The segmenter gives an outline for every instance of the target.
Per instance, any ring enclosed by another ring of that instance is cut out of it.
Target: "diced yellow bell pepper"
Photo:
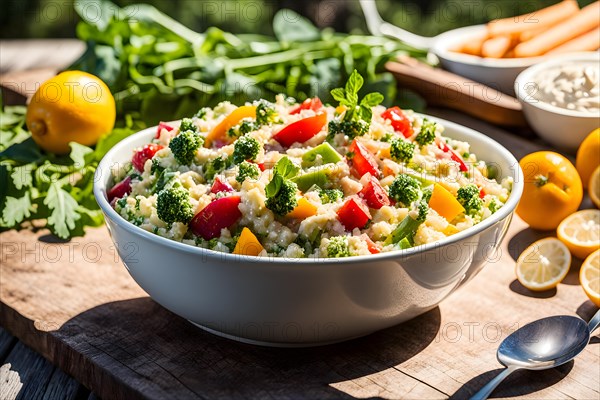
[[[260,242],[248,227],[244,227],[241,233],[233,252],[233,254],[257,256],[265,249]]]
[[[451,224],[447,224],[449,225],[441,232],[447,236],[450,236],[455,234],[459,232],[458,228],[454,225]]]
[[[432,195],[429,201],[429,206],[433,209],[440,215],[450,222],[457,216],[465,211],[464,207],[457,200],[449,191],[439,184],[435,183]]]
[[[289,217],[299,219],[305,219],[311,216],[316,214],[317,210],[317,207],[311,203],[305,198],[301,197],[298,202],[298,204],[291,212],[286,215]]]
[[[237,108],[228,115],[216,126],[208,134],[204,143],[204,147],[210,147],[215,140],[233,141],[227,135],[228,130],[239,123],[243,118],[256,118],[256,106],[245,105]]]
[[[335,112],[336,115],[340,115],[346,111],[347,109],[347,107],[342,105],[340,105],[336,107]]]

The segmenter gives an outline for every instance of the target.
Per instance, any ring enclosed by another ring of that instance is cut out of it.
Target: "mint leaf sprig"
[[[346,107],[344,114],[342,119],[334,119],[328,124],[329,130],[327,139],[331,141],[336,134],[343,133],[351,139],[355,137],[365,135],[368,131],[372,118],[372,108],[378,105],[384,100],[384,96],[378,92],[367,93],[359,102],[358,93],[364,83],[364,79],[355,69],[348,79],[344,88],[336,88],[330,91],[332,96],[342,106]]]

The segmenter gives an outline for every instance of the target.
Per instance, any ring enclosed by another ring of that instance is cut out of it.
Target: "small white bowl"
[[[532,85],[536,85],[534,77],[542,71],[553,67],[576,62],[597,63],[600,69],[600,52],[582,52],[580,53],[566,54],[559,58],[548,60],[532,66],[520,73],[515,80],[514,87],[517,97],[522,104],[525,117],[530,125],[538,135],[560,149],[574,154],[580,144],[590,132],[600,126],[600,113],[596,114],[571,110],[552,105],[537,99],[526,90]]]

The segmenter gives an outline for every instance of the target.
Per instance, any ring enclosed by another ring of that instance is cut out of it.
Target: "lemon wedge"
[[[584,259],[591,253],[600,248],[600,210],[594,210],[590,209],[576,212],[563,220],[559,225],[557,229],[557,236],[569,249],[573,255],[579,258]]]
[[[580,269],[580,282],[584,291],[591,301],[598,307],[600,307],[600,250],[596,250],[586,258]]]
[[[536,241],[521,253],[516,263],[516,271],[517,278],[522,285],[527,288],[534,291],[544,291],[556,287],[564,278],[567,274],[569,270],[571,262],[571,255],[566,245],[556,238],[547,238]]]

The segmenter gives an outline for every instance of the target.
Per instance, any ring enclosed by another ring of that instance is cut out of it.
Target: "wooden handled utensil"
[[[399,86],[410,89],[418,93],[427,101],[428,105],[450,108],[464,113],[496,125],[505,126],[526,126],[527,124],[523,114],[521,105],[517,99],[499,91],[493,88],[458,75],[433,67],[407,56],[402,56],[396,61],[386,63],[385,68],[395,76]]]

